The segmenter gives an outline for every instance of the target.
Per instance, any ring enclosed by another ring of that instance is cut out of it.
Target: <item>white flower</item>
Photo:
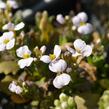
[[[12,8],[14,9],[18,8],[18,3],[14,0],[7,0],[7,4]]]
[[[63,59],[59,59],[59,57],[61,53],[61,49],[59,45],[55,45],[53,54],[47,55],[45,55],[41,56],[40,60],[45,63],[49,63],[49,68],[52,72],[59,73],[57,72],[62,72],[66,69],[67,65],[67,64]]]
[[[41,56],[40,60],[45,63],[49,63],[54,60],[55,60],[59,57],[61,53],[61,49],[59,45],[55,45],[53,54],[50,54],[50,56],[46,55]]]
[[[93,30],[93,28],[91,24],[90,23],[86,23],[85,25],[79,27],[77,30],[80,34],[88,34],[92,32]]]
[[[25,25],[23,22],[18,23],[20,24],[15,25],[12,23],[10,22],[6,24],[1,28],[4,30],[9,30],[13,31],[13,30],[17,31],[23,28]]]
[[[58,14],[56,17],[57,22],[61,23],[59,24],[64,24],[65,22],[65,20],[62,14]]]
[[[20,86],[19,87],[15,81],[12,81],[12,83],[10,83],[9,87],[8,87],[10,91],[17,94],[21,94],[23,90],[22,89]]]
[[[6,3],[5,3],[1,0],[0,1],[0,9],[5,9],[6,7]]]
[[[70,75],[64,73],[60,75],[55,77],[55,80],[54,78],[53,83],[54,87],[58,88],[59,89],[63,87],[64,86],[68,85],[71,80],[71,79]]]
[[[14,47],[15,43],[14,33],[10,31],[11,32],[7,32],[3,33],[3,34],[0,38],[0,51],[8,50]]]
[[[73,23],[76,28],[77,26],[77,31],[81,34],[87,34],[91,33],[93,29],[91,24],[89,23],[87,23],[88,17],[86,13],[82,12],[80,12],[80,13],[73,17],[72,20]]]
[[[67,65],[66,61],[62,60],[64,59],[60,59],[55,61],[54,61],[49,64],[49,68],[51,71],[56,73],[65,71],[66,67],[67,69]]]
[[[90,45],[86,45],[86,44],[83,40],[79,39],[78,39],[74,41],[74,47],[77,53],[82,55],[83,57],[87,57],[91,55],[92,51],[92,47]]]
[[[27,67],[31,65],[31,64],[34,60],[34,58],[29,55],[31,55],[31,51],[29,50],[28,46],[25,45],[21,47],[16,50],[16,53],[18,57],[22,58],[24,58],[18,61],[18,65],[19,65],[21,69],[25,67]]]

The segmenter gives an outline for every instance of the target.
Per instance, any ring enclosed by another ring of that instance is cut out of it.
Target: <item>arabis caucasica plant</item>
[[[28,47],[28,46],[25,45],[21,47],[16,50],[16,53],[18,57],[23,58],[19,60],[18,63],[19,66],[22,70],[22,68],[30,66],[34,59],[35,58],[31,57],[31,52]]]
[[[74,25],[77,29],[77,31],[81,34],[85,35],[91,33],[93,29],[91,24],[89,23],[87,23],[88,17],[86,13],[84,12],[80,12],[80,13],[73,17],[72,20],[72,21]]]

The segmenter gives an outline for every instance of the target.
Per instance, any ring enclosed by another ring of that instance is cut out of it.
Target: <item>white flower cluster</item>
[[[17,94],[21,94],[23,91],[23,89],[18,85],[17,84],[15,81],[12,81],[12,83],[10,83],[9,87],[8,87],[10,91]]]
[[[74,47],[75,49],[68,47],[67,46],[67,50],[71,53],[72,53],[72,57],[83,56],[81,57],[86,57],[90,56],[92,52],[92,48],[91,45],[87,45],[84,41],[80,39],[76,39],[74,42]]]
[[[55,45],[53,54],[48,55],[44,55],[39,59],[45,63],[49,63],[49,69],[53,72],[58,73],[63,73],[61,74],[55,77],[55,79],[53,81],[53,85],[57,88],[61,88],[66,85],[68,85],[71,79],[69,75],[62,72],[64,72],[66,70],[67,66],[67,64],[65,60],[61,59],[60,58],[61,53],[61,49],[59,45]]]
[[[57,76],[54,78],[53,83],[54,87],[58,88],[59,89],[63,87],[64,86],[68,85],[71,80],[71,78],[69,74],[63,73],[66,72],[67,72],[67,64],[65,60],[60,58],[61,52],[61,47],[59,45],[55,45],[53,54],[47,55],[42,55],[40,59],[41,61],[45,63],[49,63],[49,67],[50,71],[57,73]],[[90,56],[92,52],[92,48],[91,46],[86,44],[83,40],[79,39],[78,39],[74,41],[74,49],[69,47],[67,47],[67,49],[72,55],[72,57],[83,56],[81,57],[86,57]]]
[[[72,21],[74,25],[74,27],[76,27],[78,32],[81,34],[85,34],[83,35],[91,33],[93,29],[91,24],[89,23],[87,23],[88,17],[86,13],[85,12],[81,12],[77,14],[77,15],[72,18]]]

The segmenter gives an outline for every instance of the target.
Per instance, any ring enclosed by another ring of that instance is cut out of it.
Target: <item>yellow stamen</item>
[[[5,44],[7,44],[9,41],[9,39],[6,39],[2,42]]]
[[[85,24],[85,22],[80,22],[80,26],[86,25]]]
[[[52,60],[56,58],[56,57],[54,54],[50,54],[50,59]]]
[[[23,56],[24,60],[26,58],[28,58],[31,56],[29,54],[25,53]]]

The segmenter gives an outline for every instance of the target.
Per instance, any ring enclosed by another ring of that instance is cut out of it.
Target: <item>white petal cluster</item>
[[[77,31],[81,34],[85,34],[83,35],[91,33],[93,29],[92,25],[89,23],[87,23],[88,17],[86,13],[84,12],[80,12],[80,13],[73,17],[72,20],[72,21],[74,25],[77,29]]]
[[[64,61],[66,60],[60,59],[59,58],[59,57],[61,53],[61,49],[59,45],[55,45],[53,54],[52,55],[52,56],[47,55],[43,55],[40,59],[41,61],[45,63],[49,63],[49,68],[52,72],[59,73],[57,72],[62,72],[66,69],[67,65],[68,64]]]
[[[28,47],[28,46],[25,45],[21,47],[16,50],[16,53],[18,57],[22,58],[24,59],[19,60],[18,63],[19,66],[22,70],[22,68],[30,66],[31,64],[34,60],[33,56],[32,58],[31,56],[31,52]]]
[[[92,52],[92,47],[91,46],[86,44],[83,40],[79,39],[76,39],[74,42],[74,48],[76,49],[73,49],[69,47],[67,49],[71,54],[72,52],[72,56],[75,57],[79,56],[86,57],[90,56]]]
[[[11,22],[10,22],[6,24],[1,28],[4,30],[8,30],[13,31],[13,30],[17,31],[23,28],[25,25],[23,22],[18,23],[20,24],[15,25]]]
[[[57,22],[61,23],[59,24],[64,24],[65,22],[65,20],[62,14],[58,14],[56,17]]]
[[[14,34],[11,30],[10,32],[7,32],[3,33],[3,34],[0,38],[0,51],[8,50],[13,48],[15,44],[15,41]]]
[[[60,75],[55,77],[55,80],[54,78],[53,83],[54,87],[55,87],[59,89],[63,87],[64,86],[68,85],[71,80],[71,77],[67,74],[64,73]]]
[[[9,87],[8,87],[10,91],[17,94],[21,94],[23,90],[19,85],[16,85],[18,84],[14,81],[11,82],[13,83],[10,83]]]

